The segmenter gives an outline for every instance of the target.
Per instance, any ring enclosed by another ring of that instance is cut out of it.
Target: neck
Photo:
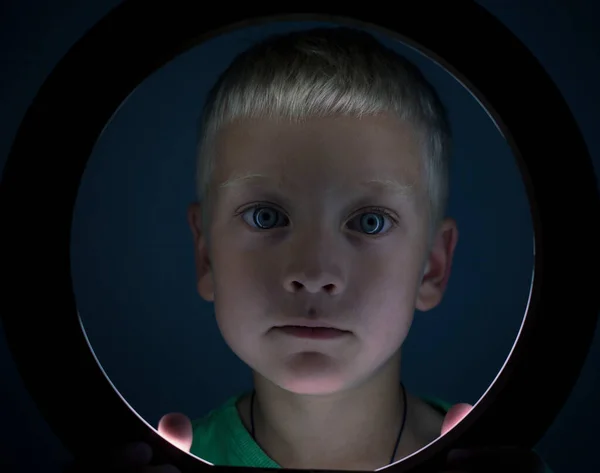
[[[300,395],[284,390],[255,373],[254,430],[256,440],[271,458],[284,468],[333,469],[376,469],[389,464],[403,420],[404,408],[400,377],[400,354],[398,353],[378,372],[365,382],[340,392],[326,395]],[[403,442],[401,438],[396,459],[401,456]],[[406,424],[402,437],[410,435]]]

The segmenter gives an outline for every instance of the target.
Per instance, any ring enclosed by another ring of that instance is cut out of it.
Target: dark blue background
[[[276,24],[237,31],[192,49],[147,79],[123,105],[98,142],[81,185],[73,226],[72,258],[77,301],[91,344],[111,380],[132,406],[153,426],[165,412],[182,411],[195,418],[250,384],[249,372],[224,344],[213,320],[211,306],[196,296],[191,241],[185,218],[186,205],[194,199],[194,157],[195,123],[208,88],[237,52],[270,33],[311,25]],[[381,39],[417,63],[436,87],[450,111],[456,139],[450,212],[459,222],[460,238],[448,294],[441,306],[427,314],[418,313],[406,346],[405,379],[411,390],[455,402],[476,402],[496,375],[513,344],[527,301],[532,265],[532,231],[525,192],[509,149],[479,104],[454,79],[429,60],[391,39]],[[561,89],[582,129],[597,166],[600,162],[598,127],[600,41],[593,29],[598,10],[581,2],[481,0],[482,4],[504,22],[535,54]],[[2,6],[0,18],[1,103],[0,166],[4,161],[21,118],[43,80],[70,46],[118,1],[110,0],[91,2],[29,0]],[[57,471],[69,455],[49,429],[23,387],[6,345],[2,343],[0,357],[2,373],[0,415],[4,432],[0,446],[0,466],[10,471]],[[600,393],[598,378],[600,343],[597,338],[573,395],[537,449],[556,472],[600,471],[600,462],[593,454],[600,411],[595,402]],[[51,268],[31,268],[36,285],[53,278]],[[46,251],[41,230],[40,247],[31,251]],[[577,314],[565,314],[566,324]],[[17,458],[28,462],[15,465]]]

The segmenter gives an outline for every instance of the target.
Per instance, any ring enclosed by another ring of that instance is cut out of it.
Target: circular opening
[[[107,122],[128,95],[154,70],[208,36],[205,31],[225,31],[224,25],[242,25],[244,17],[270,17],[238,10],[225,19],[217,16],[203,24],[184,4],[144,5],[145,15],[139,16],[140,3],[128,2],[119,7],[78,43],[48,79],[23,122],[3,175],[1,203],[6,229],[2,234],[7,289],[2,316],[8,341],[27,386],[54,430],[78,456],[94,455],[100,445],[135,439],[147,440],[156,450],[156,461],[171,460],[185,469],[196,469],[201,463],[173,448],[132,413],[101,371],[78,321],[72,292],[68,242],[76,193],[86,160]],[[598,193],[589,156],[572,116],[548,77],[522,45],[478,5],[467,3],[459,5],[438,4],[438,15],[432,18],[424,4],[407,5],[406,17],[392,19],[364,13],[364,22],[400,31],[443,64],[471,88],[485,105],[503,118],[496,121],[517,156],[531,203],[535,242],[535,270],[527,314],[512,352],[497,379],[471,412],[454,430],[423,452],[396,466],[398,471],[412,469],[425,460],[431,468],[451,446],[493,444],[533,445],[549,424],[569,392],[589,345],[599,306],[594,298],[580,299],[580,294],[593,294],[599,281],[589,278],[575,281],[570,275],[581,273],[598,259],[598,228],[588,217],[599,213]],[[35,299],[28,297],[27,270],[35,265],[54,269],[55,279],[39,290]],[[46,230],[45,242],[55,241],[55,251],[31,255],[41,225]],[[569,312],[575,295],[581,303],[579,323],[566,327],[560,315]],[[84,424],[96,427],[84,437],[80,412],[88,410],[91,396],[100,399]],[[45,157],[59,155],[73,162],[72,167],[57,167]],[[569,169],[545,157],[556,154],[571,156]],[[574,347],[566,353],[554,351],[556,337]],[[46,210],[34,221],[28,215],[43,200]],[[484,47],[490,54],[480,57],[468,42],[478,37],[477,51]],[[532,421],[516,431],[510,427],[525,416]],[[49,320],[45,316],[47,306],[64,315]],[[561,209],[565,224],[555,226],[557,209]],[[564,248],[585,248],[585,255],[575,255]],[[555,368],[560,363],[562,381],[557,384]],[[460,37],[452,33],[456,27],[468,34]],[[138,34],[131,36],[130,25],[135,22]],[[55,192],[58,181],[65,183],[61,193]],[[450,27],[447,18],[451,15],[455,20]],[[559,182],[564,193],[556,194]],[[554,116],[541,112],[550,108]],[[114,424],[123,426],[116,433]],[[101,80],[103,87],[93,86]]]
[[[310,22],[271,22],[238,29],[216,37],[180,56],[148,78],[133,92],[105,128],[87,164],[76,203],[71,236],[72,277],[78,309],[87,338],[107,377],[140,418],[156,429],[161,418],[170,411],[186,413],[195,423],[233,396],[252,391],[252,374],[247,365],[231,351],[218,329],[213,303],[204,301],[197,295],[192,236],[186,217],[187,206],[196,199],[194,183],[198,116],[209,90],[234,57],[257,42],[275,34],[321,27],[335,28],[341,24]],[[407,339],[402,343],[402,381],[422,411],[425,404],[440,421],[449,406],[458,403],[476,404],[496,378],[516,340],[529,296],[533,259],[533,232],[526,192],[510,148],[479,101],[451,75],[412,47],[367,28],[382,44],[415,64],[438,93],[449,114],[453,137],[450,177],[450,198],[446,215],[458,221],[459,242],[452,261],[449,285],[440,304],[429,310],[415,312]],[[377,290],[355,273],[368,273],[369,266],[354,266],[345,277],[368,292]],[[290,206],[309,207],[302,194],[288,194]],[[212,463],[218,463],[196,443],[190,452]],[[402,237],[398,234],[386,247],[401,254]],[[411,451],[415,453],[434,441],[430,436],[418,438],[420,447]],[[235,298],[236,289],[231,287],[221,298]],[[400,214],[402,205],[396,200],[389,206]],[[356,259],[351,250],[337,258]],[[238,292],[247,291],[247,282],[241,281]],[[308,188],[315,183],[299,180]],[[348,319],[357,316],[347,312],[343,316]],[[364,305],[359,297],[352,304]],[[332,186],[330,175],[324,187]],[[282,271],[273,263],[272,272]],[[369,326],[366,320],[355,323]]]

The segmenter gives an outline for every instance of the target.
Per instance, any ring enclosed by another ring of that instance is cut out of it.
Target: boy
[[[255,389],[195,423],[191,453],[219,465],[321,469],[374,470],[419,450],[440,435],[445,410],[404,393],[400,380],[401,345],[409,330],[415,308],[426,311],[439,304],[447,281],[458,235],[455,222],[443,217],[446,202],[450,134],[445,112],[436,95],[417,70],[364,32],[338,28],[315,30],[271,38],[237,58],[212,90],[205,110],[199,153],[198,191],[203,204],[191,207],[188,218],[194,235],[199,294],[215,304],[216,320],[227,344],[253,370]]]
[[[415,308],[426,312],[439,304],[447,284],[458,235],[456,222],[445,217],[451,135],[446,113],[434,90],[414,66],[384,47],[368,34],[343,27],[299,32],[270,38],[237,57],[210,93],[203,116],[198,157],[198,192],[201,203],[190,206],[189,221],[194,238],[198,293],[207,301],[214,301],[216,321],[228,346],[254,371],[254,391],[232,399],[192,424],[185,416],[174,414],[162,418],[158,431],[181,448],[216,465],[310,469],[375,470],[406,457],[432,442],[468,412],[469,405],[454,406],[420,399],[407,392],[401,382],[401,348],[411,325]]]

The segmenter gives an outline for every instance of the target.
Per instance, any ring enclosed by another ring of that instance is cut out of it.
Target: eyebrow
[[[414,185],[399,182],[399,181],[387,178],[375,178],[358,183],[360,187],[402,195],[410,195],[414,193]],[[274,182],[280,187],[283,187],[280,181],[277,180],[265,175],[252,173],[234,175],[219,185],[219,188],[228,188],[242,186],[247,183],[253,181],[258,181],[262,180]]]

